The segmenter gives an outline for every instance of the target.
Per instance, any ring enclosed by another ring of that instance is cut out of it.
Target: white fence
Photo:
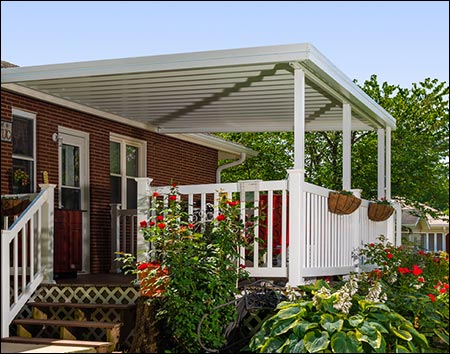
[[[246,267],[252,277],[269,278],[288,278],[289,259],[300,259],[302,281],[312,278],[347,274],[357,270],[358,263],[353,257],[353,250],[365,244],[377,241],[377,237],[382,234],[395,244],[395,232],[399,233],[401,228],[394,229],[394,216],[384,222],[376,222],[369,220],[367,211],[369,202],[364,200],[356,211],[349,215],[337,215],[328,211],[328,197],[330,190],[307,183],[303,183],[304,211],[289,212],[289,202],[288,181],[267,181],[252,180],[232,183],[193,185],[178,186],[179,194],[186,196],[189,215],[199,222],[208,222],[218,215],[218,193],[226,193],[230,199],[240,200],[242,221],[251,216],[257,217],[264,215],[263,219],[255,229],[256,238],[245,249],[241,248],[241,258],[245,259]],[[147,220],[149,197],[154,191],[164,196],[170,193],[170,186],[150,187],[150,179],[138,179],[138,211],[137,220]],[[290,237],[299,237],[289,233],[290,217],[300,221],[300,212],[305,212],[303,229],[305,235],[304,244],[300,245],[298,255],[289,251]],[[148,249],[149,245],[144,244],[142,235],[138,234],[136,238],[129,236],[124,240],[120,241],[123,236],[119,231],[113,238],[113,243],[117,245],[137,241],[137,245],[132,247],[137,250]],[[114,230],[123,230],[124,226],[119,222]],[[119,219],[119,212],[112,222],[117,223]],[[401,222],[397,215],[397,223]]]
[[[1,334],[2,338],[9,336],[9,325],[42,281],[53,282],[53,231],[54,185],[41,185],[42,190],[32,202],[12,224],[9,228],[2,230],[1,245],[1,253],[2,257],[1,264],[1,303],[2,315]],[[8,225],[8,219],[4,218],[4,225]]]

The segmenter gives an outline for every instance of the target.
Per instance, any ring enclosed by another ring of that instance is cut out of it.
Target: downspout
[[[221,172],[225,169],[233,167],[243,163],[244,162],[246,158],[246,154],[245,152],[241,152],[240,154],[240,158],[239,159],[223,165],[218,167],[216,171],[216,183],[221,183]]]

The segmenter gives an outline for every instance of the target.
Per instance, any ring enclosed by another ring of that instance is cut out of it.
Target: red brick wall
[[[218,151],[166,136],[150,132],[95,116],[62,107],[2,90],[1,95],[1,120],[12,120],[12,107],[29,111],[36,113],[37,159],[36,163],[37,171],[37,184],[42,183],[42,171],[48,171],[50,183],[58,184],[58,146],[52,139],[52,134],[58,131],[58,125],[90,133],[90,175],[91,273],[108,272],[110,265],[110,217],[109,206],[110,200],[109,183],[109,136],[111,132],[147,141],[147,175],[154,179],[152,185],[168,185],[172,179],[181,185],[186,184],[215,183],[215,172],[217,167]],[[12,165],[12,143],[1,142],[1,194],[7,194],[11,192],[8,175]],[[55,195],[55,207],[59,197]]]

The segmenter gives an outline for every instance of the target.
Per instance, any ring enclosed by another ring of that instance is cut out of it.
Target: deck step
[[[17,319],[12,322],[18,325],[41,325],[54,326],[69,327],[92,328],[97,328],[112,329],[119,328],[123,324],[119,322],[108,322],[86,321],[59,320],[39,319]]]
[[[91,341],[79,340],[69,340],[50,338],[31,338],[17,337],[13,336],[13,337],[2,338],[2,342],[13,343],[31,344],[40,345],[62,346],[83,347],[90,347],[94,348],[96,353],[107,353],[111,346],[110,342]]]
[[[117,304],[113,303],[109,304],[103,303],[85,303],[63,302],[28,302],[27,304],[32,307],[68,307],[84,309],[96,309],[98,308],[107,309],[128,310],[133,309],[137,306],[134,304]]]
[[[17,326],[17,332],[18,336],[28,338],[35,337],[29,329],[29,326],[39,326],[42,328],[53,326],[59,327],[59,336],[61,339],[72,340],[78,340],[76,328],[87,328],[104,329],[106,334],[106,342],[110,342],[109,351],[111,351],[115,349],[119,341],[120,335],[120,327],[124,324],[120,322],[109,322],[87,321],[63,320],[39,319],[31,319],[17,319],[11,322]]]

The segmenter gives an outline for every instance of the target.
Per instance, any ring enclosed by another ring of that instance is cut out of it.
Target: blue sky
[[[110,1],[101,2],[91,1],[78,2],[64,1],[1,1],[1,59],[24,66],[199,51],[310,42],[349,77],[361,83],[373,74],[377,74],[379,82],[387,82],[409,88],[413,82],[418,82],[430,77],[449,83],[449,1],[443,1],[275,1],[142,1],[138,2]]]

